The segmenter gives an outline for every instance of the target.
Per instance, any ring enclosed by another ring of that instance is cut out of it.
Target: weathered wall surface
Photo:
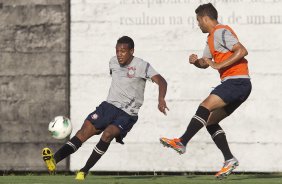
[[[69,75],[68,26],[69,1],[65,0],[0,0],[0,170],[46,170],[41,157],[41,149],[46,146],[57,149],[63,141],[57,141],[51,138],[47,130],[48,124],[53,117],[57,115],[69,115]],[[68,169],[67,160],[60,164],[59,169]]]
[[[115,55],[115,42],[121,35],[129,35],[136,41],[135,55],[149,61],[168,81],[167,103],[170,109],[167,116],[160,114],[157,109],[157,85],[148,82],[146,91],[145,102],[140,112],[139,121],[126,138],[124,146],[113,143],[107,152],[93,170],[148,171],[216,171],[222,166],[223,158],[220,152],[213,143],[208,133],[203,129],[194,137],[188,146],[186,154],[179,156],[174,151],[163,148],[157,139],[161,136],[173,137],[182,135],[199,104],[220,81],[217,72],[211,69],[203,70],[198,69],[188,64],[188,57],[192,52],[201,56],[207,35],[202,34],[197,25],[194,10],[199,4],[209,2],[205,0],[194,1],[190,0],[72,0],[71,4],[72,15],[71,28],[72,33],[71,42],[71,117],[77,131],[85,117],[106,98],[110,83],[110,78],[108,68],[108,62],[111,56]],[[241,42],[245,45],[249,52],[248,57],[253,85],[253,91],[247,102],[240,107],[233,115],[225,120],[222,124],[227,136],[234,154],[241,162],[238,171],[282,171],[282,163],[280,154],[282,150],[282,136],[281,132],[282,126],[281,101],[282,89],[281,83],[282,77],[282,68],[280,56],[282,52],[281,48],[282,38],[281,34],[282,28],[282,1],[268,0],[211,0],[218,10],[220,22],[231,26],[239,36]],[[83,166],[99,138],[98,135],[85,143],[79,151],[71,157],[71,169],[76,170]]]

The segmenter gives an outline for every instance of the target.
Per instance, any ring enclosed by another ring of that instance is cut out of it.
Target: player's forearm
[[[220,63],[220,68],[224,68],[230,66],[239,61],[248,54],[247,50],[245,49],[239,49],[237,50],[226,60]]]
[[[161,77],[158,84],[159,86],[159,100],[163,100],[165,98],[167,90],[167,83],[165,79]]]
[[[158,84],[159,88],[159,101],[162,100],[164,100],[166,94],[167,88],[167,83],[165,79],[159,74],[157,75],[156,75],[151,78],[153,82],[156,82],[154,83]]]

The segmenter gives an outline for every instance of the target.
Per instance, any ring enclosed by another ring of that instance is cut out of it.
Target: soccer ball
[[[70,135],[72,131],[72,125],[70,119],[66,118],[68,117],[60,116],[56,116],[49,124],[48,129],[51,134],[52,137],[56,139],[63,139]]]

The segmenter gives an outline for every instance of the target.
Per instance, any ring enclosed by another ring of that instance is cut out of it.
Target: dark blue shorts
[[[250,79],[242,78],[238,78],[240,79],[229,79],[225,81],[224,81],[214,89],[210,94],[214,94],[218,96],[227,104],[224,108],[227,114],[229,115],[233,112],[247,99],[250,94],[252,89],[252,85]]]
[[[104,101],[97,107],[95,111],[91,113],[87,116],[86,120],[89,120],[95,127],[98,130],[104,131],[105,129],[108,125],[113,125],[117,126],[120,130],[121,132],[119,137],[116,137],[116,141],[122,144],[125,144],[122,140],[127,134],[131,129],[138,119],[138,116],[132,116],[128,114],[124,111],[107,102]]]

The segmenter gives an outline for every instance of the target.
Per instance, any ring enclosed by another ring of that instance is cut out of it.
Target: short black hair
[[[134,43],[133,39],[127,36],[123,36],[121,37],[117,40],[117,44],[128,44],[129,49],[134,49]]]
[[[212,19],[215,20],[217,20],[218,16],[218,13],[216,9],[211,3],[206,3],[208,4],[203,4],[199,6],[198,7],[195,11],[195,13],[199,16],[204,17],[202,16],[207,16]]]

